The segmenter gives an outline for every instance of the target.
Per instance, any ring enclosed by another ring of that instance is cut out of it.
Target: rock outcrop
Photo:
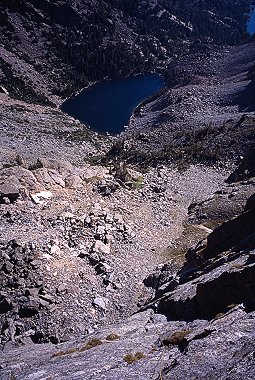
[[[8,316],[2,333],[14,343],[4,346],[0,368],[0,379],[19,379],[36,378],[40,380],[53,377],[58,380],[71,379],[97,379],[117,380],[121,378],[146,380],[177,379],[183,380],[192,376],[198,380],[218,378],[236,380],[242,378],[253,379],[255,375],[254,352],[255,288],[254,284],[255,266],[255,237],[254,194],[247,201],[242,213],[230,220],[225,222],[208,235],[208,238],[189,250],[186,255],[186,261],[180,271],[174,275],[174,268],[169,264],[159,266],[157,271],[144,281],[146,285],[157,289],[155,298],[146,304],[141,311],[123,321],[102,328],[74,340],[56,344],[54,336],[48,336],[49,344],[33,345],[33,357],[31,358],[31,340],[21,334],[20,338],[26,344],[19,348],[14,348],[15,336],[24,323],[31,323],[40,309],[49,308],[66,289],[65,286],[58,286],[54,297],[44,292],[42,281],[33,275],[38,270],[35,252],[30,248],[27,260],[26,250],[13,242],[2,250],[2,266],[8,280],[13,277],[7,275],[15,272],[17,264],[21,269],[18,255],[22,253],[31,267],[28,277],[23,280],[26,284],[19,296],[12,290],[1,295],[1,314]],[[111,271],[109,264],[95,260],[94,264],[97,271],[107,278]],[[94,306],[104,312],[107,307],[107,298],[97,296],[93,300]],[[101,223],[95,230],[99,237],[106,232]],[[99,217],[93,214],[84,219],[88,225]],[[97,252],[94,248],[91,259],[97,254],[109,255],[109,252]],[[34,341],[40,342],[39,333],[34,332]],[[18,319],[12,318],[15,307],[18,311]],[[105,243],[99,238],[98,242]]]
[[[221,379],[227,380],[254,379],[255,265],[254,122],[254,41],[247,42],[246,17],[250,4],[248,0],[196,1],[115,1],[2,0],[0,6],[0,80],[0,107],[1,113],[0,142],[0,380],[120,380]],[[163,73],[168,87],[139,105],[121,136],[101,136],[54,107],[76,91],[93,82],[158,69]],[[241,160],[239,167],[229,176],[235,160]],[[147,169],[141,172],[131,163],[140,164]],[[242,41],[247,44],[228,47]]]
[[[226,312],[231,305],[240,304],[248,305],[253,303],[255,299],[255,287],[252,279],[254,275],[255,267],[255,211],[253,201],[253,195],[248,201],[244,212],[236,218],[222,224],[209,234],[206,241],[198,243],[195,247],[190,249],[186,256],[187,262],[181,270],[179,274],[179,282],[177,286],[175,279],[167,283],[166,292],[159,300],[157,310],[167,315],[169,319],[178,320],[210,319],[214,318],[217,314]],[[171,291],[171,287],[176,289]]]
[[[38,318],[40,313],[45,309],[49,310],[52,304],[56,302],[54,295],[49,293],[44,286],[44,282],[42,272],[42,265],[35,247],[32,244],[23,246],[16,241],[10,241],[7,246],[0,248],[0,265],[1,269],[0,286],[0,314],[1,336],[1,343],[9,342],[7,341],[24,343],[28,339],[38,342],[43,339],[43,334],[38,334]]]
[[[233,173],[231,173],[231,174],[227,180],[227,182],[232,183],[247,180],[255,176],[255,146],[253,143],[247,152],[246,152],[239,165]]]

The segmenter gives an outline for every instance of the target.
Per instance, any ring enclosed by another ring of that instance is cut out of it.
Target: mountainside
[[[0,5],[0,380],[155,380],[214,379],[229,380],[254,379],[255,258],[255,40],[246,34],[247,14],[253,1],[243,0],[67,0],[1,0]],[[85,86],[105,78],[116,78],[147,71],[157,71],[163,74],[166,85],[160,92],[142,102],[133,112],[128,125],[120,135],[101,135],[61,111],[60,105],[64,99]]]
[[[53,344],[32,345],[27,336],[32,333],[33,328],[23,333],[23,347],[17,348],[7,345],[2,354],[0,373],[0,379],[38,379],[53,378],[58,380],[67,379],[98,379],[117,380],[121,378],[146,380],[177,379],[181,380],[192,377],[198,380],[215,378],[237,380],[244,378],[253,379],[255,374],[254,359],[254,320],[255,316],[254,259],[255,236],[254,179],[251,174],[246,174],[246,180],[230,182],[203,202],[190,206],[190,220],[194,220],[203,211],[203,216],[196,226],[209,232],[208,236],[190,249],[186,255],[186,260],[177,273],[170,263],[158,267],[156,271],[144,280],[145,285],[154,289],[154,297],[142,307],[140,311],[121,322],[102,327],[79,337],[59,344],[51,337]],[[17,338],[17,328],[33,317],[27,313],[35,310],[35,304],[31,304],[33,288],[29,288],[31,302],[20,308],[20,324],[10,318],[4,327],[5,337],[9,336],[14,343]],[[22,248],[15,243],[3,249],[5,264],[9,269],[12,262],[14,270],[17,266],[17,256],[26,252],[23,257],[35,268],[31,255],[31,247]],[[232,219],[220,225],[213,231],[204,225],[217,214],[217,207],[219,203],[227,210]],[[51,305],[55,302],[48,294],[40,292],[41,304],[54,310]],[[243,203],[239,211],[230,207],[236,204],[235,201]],[[242,169],[249,168],[247,156],[242,165]],[[61,284],[58,289],[59,295],[67,289]],[[37,332],[32,339],[43,337]],[[31,270],[29,280],[34,278]],[[41,278],[36,280],[42,286]],[[4,305],[9,305],[6,297]]]
[[[70,96],[72,92],[85,86],[90,82],[100,80],[107,76],[111,78],[152,70],[165,70],[172,57],[191,51],[206,51],[216,45],[239,43],[247,37],[245,25],[251,2],[247,0],[201,1],[196,0],[190,1],[128,1],[111,0],[107,1],[89,0],[64,1],[42,0],[38,1],[2,0],[0,6],[0,36],[1,81],[4,87],[14,96],[32,102],[44,104],[59,103],[59,96],[64,97]]]
[[[185,163],[199,162],[213,164],[222,161],[239,159],[254,142],[255,83],[254,79],[255,41],[250,41],[249,43],[223,48],[205,55],[197,53],[179,57],[171,63],[170,73],[176,73],[173,85],[156,96],[143,102],[135,111],[131,118],[129,128],[121,134],[124,148],[116,153],[126,160],[144,166],[158,162]]]

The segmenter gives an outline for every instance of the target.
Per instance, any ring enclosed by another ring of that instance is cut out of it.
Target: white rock
[[[5,87],[1,86],[0,87],[0,92],[2,93],[6,93],[4,94],[9,95],[9,93],[7,89]]]
[[[105,237],[105,238],[108,244],[109,243],[113,243],[114,241],[114,236],[110,234],[106,234]]]
[[[52,255],[55,254],[59,255],[61,251],[60,250],[59,246],[55,244],[51,247],[51,253]]]
[[[47,199],[51,198],[53,194],[49,191],[42,191],[38,193],[36,193],[36,197],[37,196],[40,198]]]
[[[46,253],[43,253],[42,258],[43,256],[43,259],[51,260],[52,258],[52,256]]]
[[[101,241],[97,240],[94,245],[93,248],[94,251],[98,253],[106,254],[110,254],[110,244],[105,244]]]
[[[61,214],[61,217],[65,219],[71,219],[75,218],[75,215],[73,213],[69,212],[63,212],[65,213]]]
[[[33,194],[30,194],[31,198],[34,202],[34,203],[39,204],[44,204],[45,202],[41,200],[40,199],[37,195]]]
[[[93,305],[96,306],[97,306],[102,309],[105,310],[107,309],[106,304],[103,298],[99,297],[96,297],[93,302]]]
[[[105,227],[103,226],[98,226],[96,232],[96,233],[100,235],[105,234]]]
[[[53,194],[49,191],[41,191],[41,192],[33,194],[30,194],[31,197],[33,201],[37,204],[41,204],[45,203],[44,200],[47,200],[51,198]]]

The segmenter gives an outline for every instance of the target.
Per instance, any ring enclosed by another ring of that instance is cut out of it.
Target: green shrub
[[[142,187],[144,180],[143,176],[138,176],[135,180],[132,185],[134,189],[137,189],[138,190]]]

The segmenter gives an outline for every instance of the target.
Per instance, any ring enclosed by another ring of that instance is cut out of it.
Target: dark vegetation
[[[107,153],[106,160],[115,160],[119,158],[123,161],[135,164],[145,169],[148,165],[158,166],[163,162],[167,162],[177,164],[181,169],[192,163],[216,164],[226,160],[232,160],[243,154],[252,146],[254,147],[255,136],[254,131],[254,118],[247,116],[242,116],[237,122],[231,119],[225,121],[221,126],[210,123],[197,130],[185,129],[169,133],[168,139],[162,139],[162,143],[155,146],[155,149],[151,147],[153,139],[150,135],[140,134],[136,135],[131,139],[118,140]]]
[[[40,93],[34,90],[32,84],[27,81],[26,82],[20,77],[15,74],[12,69],[10,64],[6,63],[1,57],[0,60],[0,64],[3,74],[3,78],[1,82],[2,84],[16,99],[23,100],[29,103],[35,103],[47,106],[55,107],[54,103],[50,101],[47,97]]]
[[[191,331],[189,330],[180,330],[175,332],[170,336],[169,337],[167,336],[162,340],[162,344],[166,346],[173,345],[179,345],[183,340]]]
[[[226,1],[207,0],[202,2],[192,1],[159,0],[156,5],[150,0],[143,2],[132,0],[127,1],[111,0],[104,2],[100,0],[75,1],[15,0],[2,0],[0,6],[0,43],[23,61],[31,64],[37,72],[49,78],[54,83],[50,86],[52,93],[66,97],[92,81],[100,80],[106,77],[113,78],[163,68],[167,59],[176,54],[198,51],[206,51],[216,45],[239,43],[247,38],[245,27],[250,1],[246,0],[235,1],[231,0]],[[15,89],[17,82],[19,90],[21,86],[16,77],[8,82],[9,74],[4,66],[3,80],[7,88],[13,96],[20,97],[20,91]],[[24,100],[31,100],[31,92],[24,85]],[[33,96],[33,102],[41,102],[45,100]]]

